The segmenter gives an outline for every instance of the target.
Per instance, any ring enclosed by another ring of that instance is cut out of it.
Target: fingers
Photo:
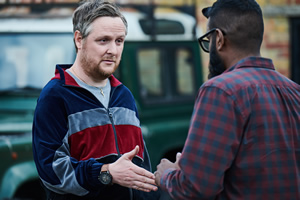
[[[134,165],[133,170],[134,172],[139,175],[143,177],[147,177],[151,179],[154,179],[155,178],[154,174],[142,168],[138,167],[135,167]]]
[[[132,171],[134,175],[133,177],[132,175],[132,180],[137,181],[143,182],[145,183],[154,184],[155,186],[155,178],[154,174],[144,169],[134,165],[130,168],[130,171]]]
[[[137,180],[143,182],[151,183],[152,185],[152,181],[155,177],[154,174],[153,174],[150,172],[146,171],[145,173],[141,173],[139,174],[132,170],[132,172],[129,172],[127,178],[126,176],[126,180]],[[129,170],[131,170],[130,168]]]
[[[156,185],[155,187],[155,180],[150,178],[145,177],[140,175],[135,174],[134,176],[129,176],[124,179],[124,182],[128,184],[128,187],[138,190],[145,191],[145,192],[156,191],[158,189]]]
[[[131,183],[131,185],[130,187],[137,190],[141,190],[146,192],[155,191],[158,189],[156,185],[155,187],[155,180],[153,179],[138,175],[138,176],[132,178],[128,178],[127,181]]]
[[[146,192],[155,191],[158,189],[155,185],[155,175],[150,172],[142,168],[135,166],[131,168],[131,169],[133,173],[132,176],[127,177],[126,180],[126,181],[132,183],[131,188],[144,191]]]
[[[156,191],[158,190],[158,187],[147,183],[137,182],[133,182],[132,188],[138,190],[140,190],[145,192]]]

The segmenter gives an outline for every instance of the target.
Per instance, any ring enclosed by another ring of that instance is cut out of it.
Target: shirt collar
[[[273,70],[275,70],[275,68],[271,59],[260,57],[256,57],[252,56],[254,57],[248,57],[241,60],[231,67],[226,70],[225,72],[229,72],[234,70],[237,69],[250,67],[253,68],[263,68]]]

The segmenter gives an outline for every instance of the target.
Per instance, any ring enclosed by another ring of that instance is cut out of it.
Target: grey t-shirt
[[[103,88],[92,86],[85,83],[75,76],[70,69],[65,70],[73,77],[78,84],[79,85],[84,88],[91,92],[103,105],[106,108],[108,108],[108,103],[109,103],[111,87],[109,79],[108,80],[106,84]],[[102,89],[104,95],[102,95],[101,90]]]

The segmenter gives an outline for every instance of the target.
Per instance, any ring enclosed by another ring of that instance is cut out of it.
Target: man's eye
[[[107,41],[107,39],[99,39],[95,41],[98,41],[96,42],[102,43],[106,43]]]
[[[123,43],[124,40],[123,39],[119,39],[115,41],[118,43]]]

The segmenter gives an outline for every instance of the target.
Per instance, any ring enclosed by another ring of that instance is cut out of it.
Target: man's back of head
[[[202,9],[203,14],[209,19],[208,29],[218,28],[225,32],[226,36],[232,47],[237,50],[246,52],[251,53],[256,53],[260,51],[261,44],[263,39],[264,28],[263,17],[262,12],[260,7],[255,0],[218,0],[210,7]]]

